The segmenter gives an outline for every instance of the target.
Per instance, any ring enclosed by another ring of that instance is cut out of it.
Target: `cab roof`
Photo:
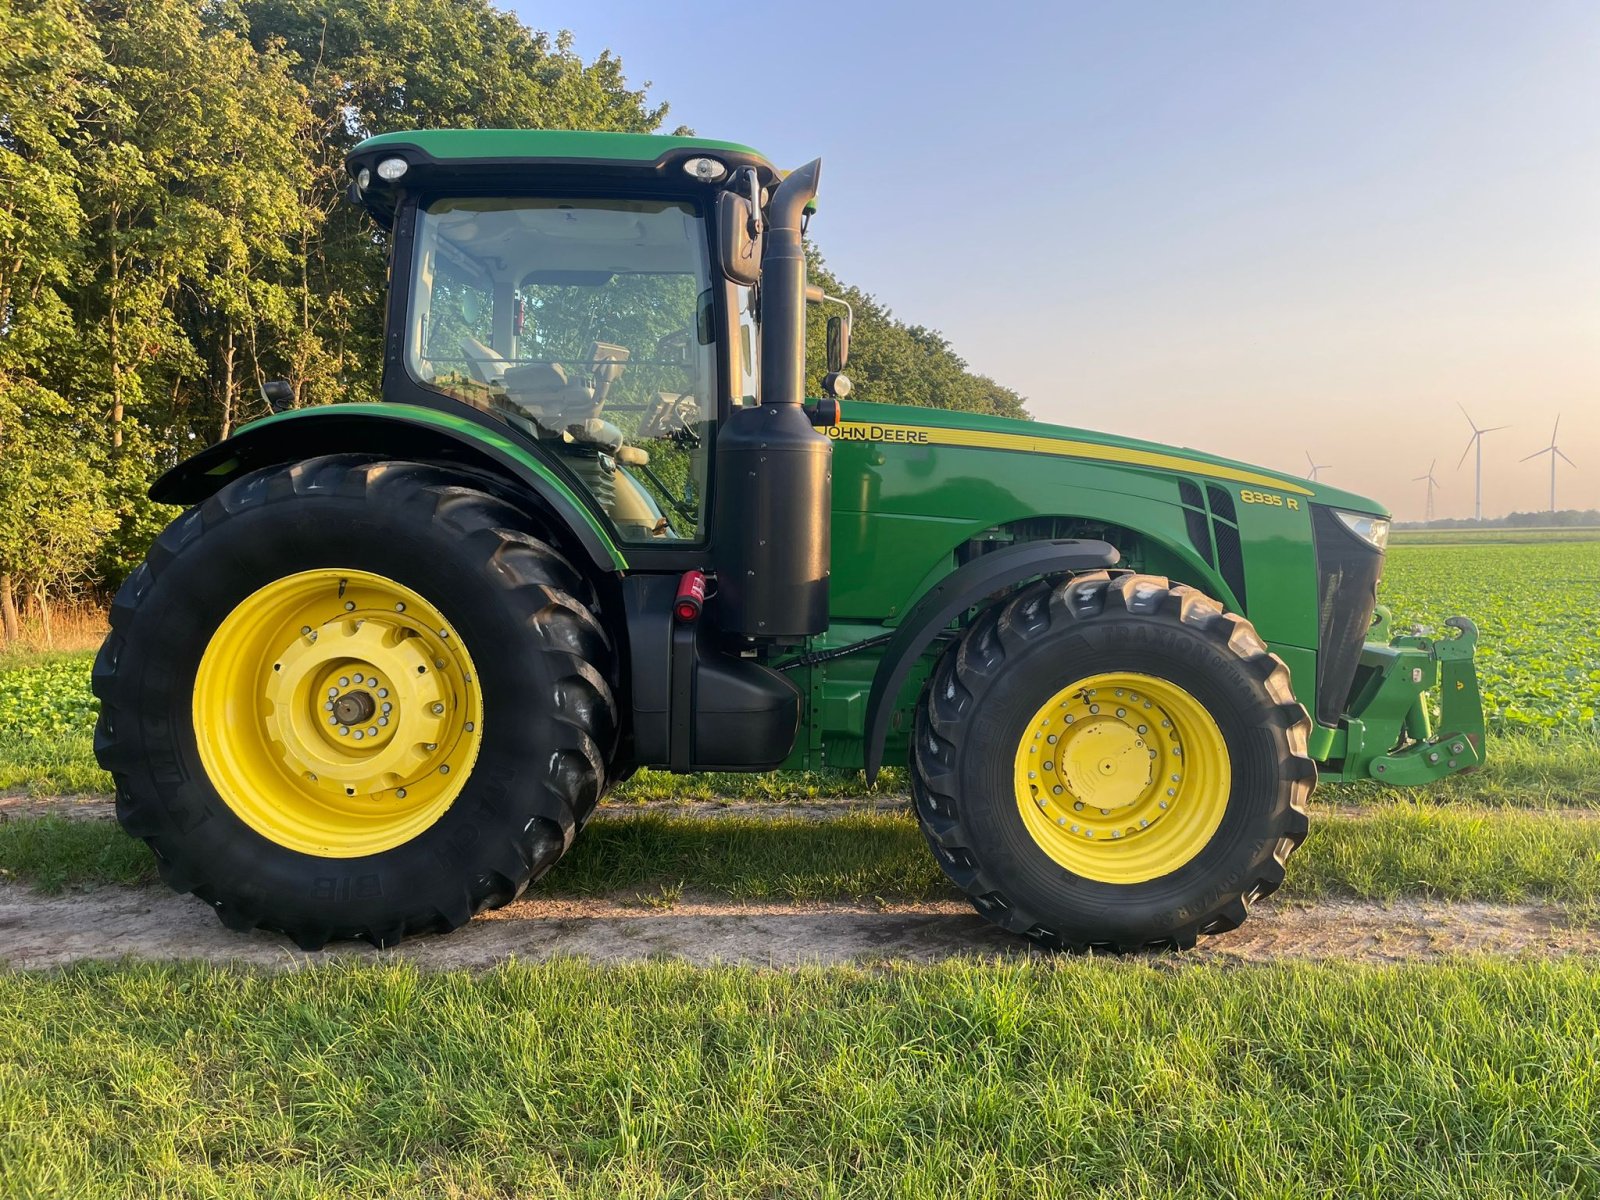
[[[387,133],[363,140],[347,155],[346,166],[354,182],[364,167],[372,172],[366,192],[354,188],[351,195],[384,224],[392,216],[398,191],[446,185],[469,176],[480,184],[528,184],[530,170],[546,174],[552,180],[582,176],[653,178],[675,189],[696,185],[681,165],[697,156],[718,159],[731,171],[744,167],[754,168],[763,186],[774,184],[781,175],[766,158],[748,146],[701,137],[584,131],[495,129],[435,129]],[[376,164],[396,156],[408,163],[407,173],[391,185],[378,179]]]

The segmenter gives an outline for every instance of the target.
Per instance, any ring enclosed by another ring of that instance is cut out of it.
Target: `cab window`
[[[437,200],[420,211],[408,306],[407,365],[416,381],[517,426],[556,454],[611,518],[622,539],[635,543],[699,538],[704,534],[707,470],[716,414],[716,327],[704,224],[691,205],[676,202],[525,198],[465,198]]]

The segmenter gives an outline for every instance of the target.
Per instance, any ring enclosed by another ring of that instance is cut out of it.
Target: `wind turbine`
[[[1525,462],[1545,454],[1550,454],[1550,494],[1549,511],[1553,514],[1556,510],[1556,481],[1557,457],[1576,467],[1574,462],[1560,450],[1556,443],[1556,437],[1559,427],[1560,414],[1558,413],[1552,432],[1551,442],[1548,446],[1520,460]]]
[[[1307,478],[1314,481],[1318,479],[1320,470],[1331,468],[1329,464],[1316,464],[1309,451],[1305,452],[1310,468]]]
[[[1482,437],[1486,434],[1508,428],[1508,426],[1479,428],[1458,401],[1458,406],[1474,431],[1458,463],[1458,471],[1468,455],[1476,448],[1475,477],[1475,520],[1482,521]]]
[[[1434,498],[1435,490],[1439,485],[1433,474],[1437,459],[1435,458],[1430,464],[1428,471],[1425,475],[1413,478],[1413,481],[1426,481],[1427,485],[1426,493],[1425,522],[1432,522],[1435,514]]]

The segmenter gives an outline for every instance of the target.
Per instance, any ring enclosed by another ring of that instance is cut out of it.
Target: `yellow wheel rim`
[[[277,580],[247,597],[222,621],[203,654],[194,688],[193,717],[200,758],[212,783],[233,812],[256,832],[285,848],[321,857],[346,858],[378,853],[400,845],[434,824],[459,795],[475,761],[483,734],[483,692],[466,646],[437,610],[412,589],[371,572],[310,570]]]
[[[1015,783],[1019,808],[1030,837],[1057,863],[1080,877],[1106,883],[1133,884],[1164,876],[1194,859],[1212,838],[1224,817],[1231,788],[1231,770],[1226,744],[1214,718],[1190,692],[1169,681],[1140,673],[1122,672],[1093,675],[1057,692],[1028,720],[1016,752]]]

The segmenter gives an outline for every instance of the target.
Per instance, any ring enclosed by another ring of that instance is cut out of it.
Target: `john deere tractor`
[[[1375,501],[1206,453],[1047,424],[844,400],[850,313],[827,308],[827,396],[805,399],[807,303],[834,304],[807,281],[802,236],[815,204],[820,162],[784,174],[750,148],[696,137],[480,130],[387,134],[350,154],[351,195],[385,233],[390,257],[381,403],[295,409],[271,386],[278,411],[182,463],[153,485],[155,499],[187,506],[120,590],[95,672],[98,759],[115,776],[122,826],[151,846],[168,883],[211,904],[229,927],[280,929],[306,948],[349,937],[386,945],[508,902],[557,864],[608,789],[640,767],[686,772],[905,766],[916,814],[938,864],[985,918],[1050,948],[1183,947],[1241,923],[1251,902],[1274,891],[1307,831],[1306,802],[1319,775],[1417,785],[1480,764],[1484,754],[1470,621],[1453,617],[1454,636],[1391,635],[1377,597],[1389,520]]]

